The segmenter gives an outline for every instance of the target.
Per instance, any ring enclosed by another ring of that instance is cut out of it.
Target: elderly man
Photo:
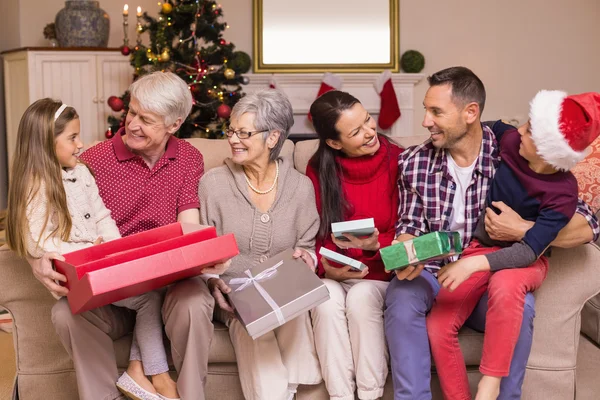
[[[473,72],[463,67],[454,67],[437,72],[428,78],[430,86],[424,99],[425,115],[423,125],[431,132],[431,140],[403,152],[399,159],[400,176],[399,180],[400,200],[396,240],[402,242],[429,232],[453,230],[461,233],[463,248],[468,245],[485,202],[487,192],[499,162],[499,145],[491,129],[481,124],[480,118],[485,102],[485,90],[482,82]],[[385,327],[391,359],[395,399],[418,400],[431,399],[430,382],[431,359],[426,326],[426,315],[430,310],[441,287],[435,276],[440,267],[440,262],[406,268],[398,272],[388,287],[386,296]],[[527,294],[523,322],[508,376],[502,379],[499,399],[519,399],[533,335],[534,300],[532,294]],[[504,204],[497,204],[501,214],[495,214],[490,208],[486,212],[486,229],[495,240],[520,241],[532,223],[521,219],[517,214]],[[589,208],[580,201],[577,213],[552,244],[563,247],[572,247],[589,241],[598,234],[598,225]],[[486,296],[472,315],[471,326],[482,331],[485,325],[482,320],[487,306]]]
[[[189,89],[183,80],[171,73],[157,72],[140,78],[130,86],[131,100],[125,126],[110,140],[105,141],[84,152],[80,157],[94,171],[101,196],[116,222],[122,237],[179,221],[199,223],[198,182],[204,171],[202,154],[188,143],[173,137],[191,110],[192,100]],[[80,399],[113,399],[122,398],[115,385],[118,376],[113,341],[131,332],[134,319],[128,310],[110,305],[77,315],[71,313],[66,298],[61,298],[52,309],[52,321],[61,340],[74,362]],[[214,301],[202,279],[196,278],[180,282],[168,288],[162,312],[167,335],[170,339],[173,361],[179,374],[177,389],[182,399],[205,399],[203,386],[207,374],[208,352],[213,333],[212,317]],[[52,271],[48,259],[61,257],[56,254],[47,254],[42,259],[30,262],[36,276],[53,294],[64,295],[67,291],[52,281],[56,279],[64,281],[64,276]],[[132,362],[127,373],[144,376],[141,363]],[[225,266],[204,269],[206,273],[223,273]]]

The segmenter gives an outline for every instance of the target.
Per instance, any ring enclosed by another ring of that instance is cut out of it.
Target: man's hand
[[[362,239],[350,234],[346,233],[342,234],[350,241],[345,241],[337,239],[333,234],[331,234],[332,240],[337,247],[341,249],[356,248],[363,250],[370,251],[375,251],[379,250],[380,246],[378,241],[379,231],[375,228],[372,235]]]
[[[418,277],[422,272],[425,266],[424,264],[420,264],[416,265],[412,265],[407,267],[403,269],[394,271],[398,280],[406,280],[411,281]]]
[[[301,258],[308,267],[312,272],[315,272],[316,266],[314,262],[314,260],[310,254],[306,249],[300,248],[296,248],[292,256],[293,256],[294,259]]]
[[[222,279],[218,278],[211,278],[206,282],[210,292],[218,305],[222,310],[232,313],[234,312],[234,308],[227,300],[224,295],[230,293],[231,289]]]
[[[473,273],[481,271],[489,271],[490,268],[486,256],[473,256],[450,263],[441,268],[438,274],[438,281],[441,286],[452,292],[461,284],[469,278]]]
[[[231,264],[231,259],[230,259],[226,261],[227,262],[217,264],[213,266],[202,269],[202,273],[205,274],[210,274],[221,275],[226,272],[229,268]]]
[[[485,228],[487,233],[493,240],[513,242],[517,242],[521,241],[527,231],[532,227],[534,223],[530,221],[527,221],[522,218],[508,206],[502,202],[492,202],[493,206],[500,210],[501,214],[496,214],[490,207],[486,208],[485,223]]]
[[[340,268],[333,267],[329,263],[325,258],[321,258],[322,265],[325,271],[325,278],[331,279],[339,282],[344,281],[350,279],[363,279],[368,273],[368,267],[360,271],[351,271],[351,266],[347,265]]]
[[[35,277],[56,297],[66,296],[68,292],[68,289],[59,285],[54,281],[66,282],[67,280],[65,276],[55,271],[53,268],[51,260],[55,259],[63,261],[65,260],[63,256],[54,252],[49,253],[45,253],[42,257],[38,259],[27,257],[27,260],[31,267]]]

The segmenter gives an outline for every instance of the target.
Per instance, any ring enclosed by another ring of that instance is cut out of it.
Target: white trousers
[[[270,332],[254,340],[249,335],[241,323],[220,310],[215,313],[215,318],[227,324],[229,328],[229,334],[235,351],[240,380],[245,400],[288,400],[295,392],[298,384],[317,384],[322,382],[321,372],[315,348],[310,318],[308,311]]]
[[[311,311],[316,347],[321,366],[322,375],[331,399],[340,400],[353,400],[356,387],[360,399],[368,400],[381,398],[388,373],[388,363],[389,357],[384,334],[383,313],[388,282],[356,279],[339,282],[328,279],[323,280],[329,290],[331,298]]]

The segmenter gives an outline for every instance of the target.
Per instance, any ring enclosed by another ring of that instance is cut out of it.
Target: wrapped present
[[[66,287],[70,290],[67,297],[72,312],[76,314],[163,287],[176,281],[200,275],[204,268],[226,261],[239,253],[233,233],[218,237],[215,228],[195,224],[175,223],[69,253],[64,255],[65,261],[54,260],[55,269],[67,277]]]
[[[374,222],[374,218],[367,218],[358,220],[348,221],[333,223],[331,224],[332,232],[335,237],[340,240],[348,240],[343,234],[345,233],[355,235],[353,236],[360,237],[369,236],[373,234],[375,227]]]
[[[323,257],[331,261],[344,265],[348,265],[353,269],[351,270],[360,271],[364,270],[368,266],[359,261],[328,249],[324,247],[320,247],[319,254]]]
[[[462,253],[462,244],[459,232],[433,232],[413,239],[402,242],[380,249],[380,253],[385,266],[386,271],[403,269],[411,265],[426,263],[433,260],[442,259]]]
[[[244,272],[246,277],[231,279],[228,283],[232,290],[228,296],[235,308],[237,317],[244,326],[251,337],[255,339],[306,312],[329,299],[329,291],[322,281],[307,266],[301,259],[294,259],[292,256],[295,250],[289,249]]]

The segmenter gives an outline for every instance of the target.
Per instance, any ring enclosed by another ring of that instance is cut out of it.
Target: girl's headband
[[[62,104],[56,112],[54,116],[54,121],[56,121],[61,114],[68,105],[64,104]]]

